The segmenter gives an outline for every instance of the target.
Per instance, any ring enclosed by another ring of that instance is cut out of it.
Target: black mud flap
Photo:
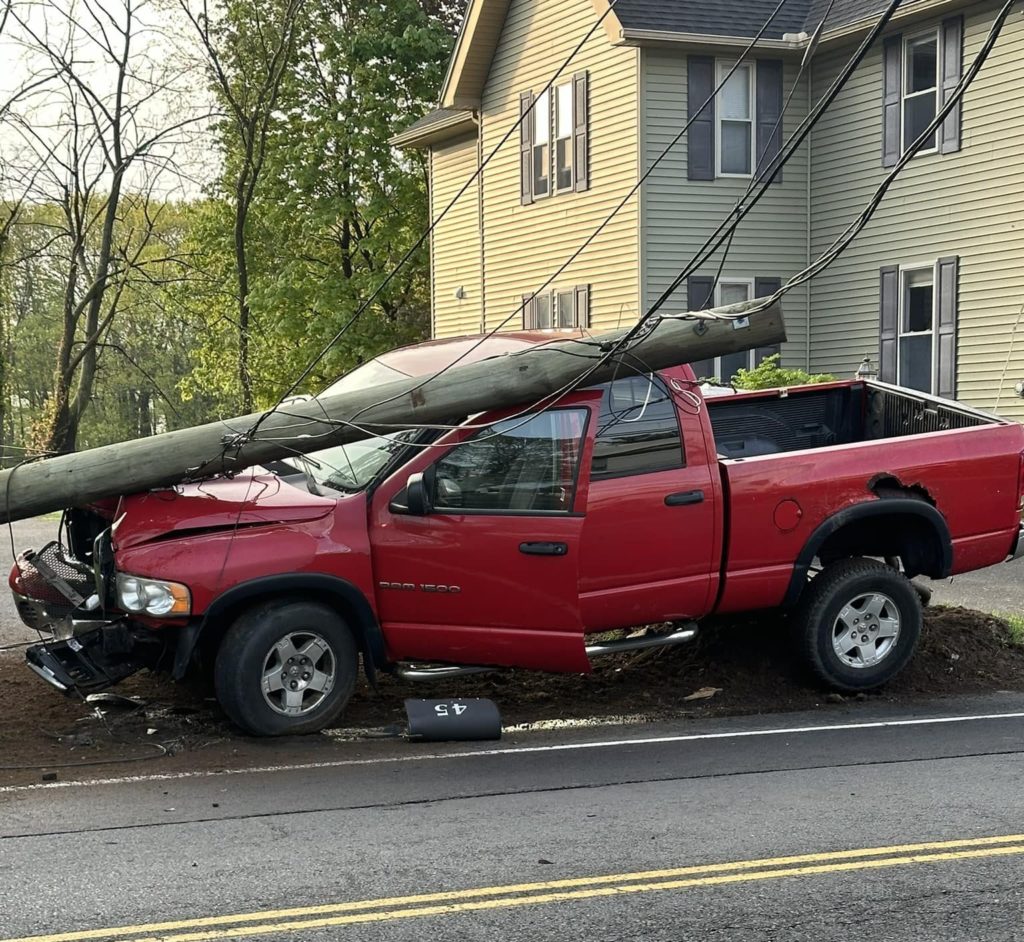
[[[105,626],[67,640],[42,643],[26,649],[26,660],[29,667],[45,681],[66,694],[89,693],[107,689],[146,666],[142,661],[134,658],[123,643],[111,643],[113,633],[124,636],[118,626]]]

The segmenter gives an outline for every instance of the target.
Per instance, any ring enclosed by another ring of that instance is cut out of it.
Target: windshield
[[[345,492],[359,491],[368,486],[402,448],[416,436],[416,430],[407,430],[385,437],[375,437],[310,453],[305,465],[317,488]],[[297,465],[304,459],[292,459]]]

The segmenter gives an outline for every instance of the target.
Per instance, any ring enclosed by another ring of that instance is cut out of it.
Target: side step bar
[[[585,649],[589,658],[620,653],[630,651],[673,646],[691,641],[697,634],[697,627],[695,623],[690,623],[667,635],[648,635],[589,645]]]
[[[639,650],[673,646],[693,641],[697,633],[697,626],[692,622],[667,635],[649,635],[587,645],[585,649],[587,656],[591,658]],[[413,681],[424,681],[439,680],[495,672],[506,668],[493,667],[451,665],[407,665],[398,668],[397,673],[402,679]]]

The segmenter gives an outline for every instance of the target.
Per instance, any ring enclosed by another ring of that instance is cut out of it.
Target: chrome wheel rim
[[[261,684],[264,700],[275,713],[291,717],[307,715],[319,707],[332,690],[336,679],[337,663],[333,650],[325,639],[314,631],[300,630],[289,633],[273,645],[264,659]]]
[[[834,623],[832,635],[833,650],[844,665],[856,669],[865,669],[875,667],[885,659],[894,649],[900,634],[901,624],[899,610],[891,598],[883,594],[875,592],[861,594],[850,600],[841,610]]]

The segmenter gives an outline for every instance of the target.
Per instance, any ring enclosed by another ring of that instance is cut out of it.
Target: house
[[[485,160],[485,168],[432,233],[433,331],[437,337],[500,328],[585,326],[602,330],[636,322],[745,193],[760,162],[771,160],[843,67],[887,3],[881,0],[790,0],[708,108],[701,108],[776,5],[775,0],[618,0],[610,10],[606,0],[470,0],[438,108],[397,137],[395,144],[429,150],[432,210],[436,218]],[[1011,16],[987,65],[926,150],[912,160],[858,239],[831,267],[785,297],[789,340],[781,351],[784,364],[849,377],[867,355],[884,378],[1024,419],[1024,403],[1014,390],[1024,375],[1024,19],[1019,8]],[[906,146],[927,126],[986,38],[1001,3],[905,0],[887,30],[733,239],[724,262],[720,253],[691,275],[666,307],[676,312],[763,295],[820,256],[862,210]],[[763,350],[698,365],[702,373],[724,377],[768,354]],[[541,296],[523,306],[620,204],[619,212]],[[539,93],[581,41],[582,46],[548,96]],[[494,150],[532,103],[530,117],[506,144]],[[819,45],[807,48],[827,9]],[[693,125],[663,157],[690,117]],[[657,161],[637,195],[628,194]]]

